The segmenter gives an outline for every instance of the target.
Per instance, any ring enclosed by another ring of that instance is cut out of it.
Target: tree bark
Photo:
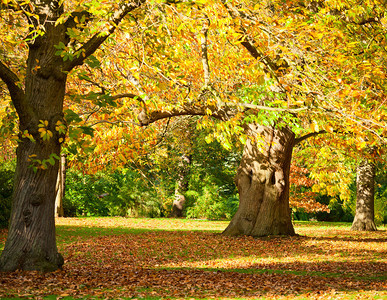
[[[374,194],[375,178],[375,165],[371,162],[366,160],[358,165],[357,170],[357,174],[356,185],[357,189],[356,212],[354,220],[352,225],[351,230],[362,231],[375,231],[377,230],[376,226],[374,222],[374,200],[375,192]]]
[[[183,217],[183,212],[186,200],[185,197],[184,193],[187,191],[188,187],[188,179],[189,167],[191,163],[191,157],[188,155],[183,154],[185,155],[182,155],[181,160],[179,167],[179,177],[175,191],[175,200],[173,201],[171,217]]]
[[[289,178],[291,158],[295,140],[295,136],[293,132],[286,127],[278,129],[257,125],[251,124],[248,128],[247,132],[251,137],[247,142],[244,148],[242,159],[236,175],[236,182],[239,192],[240,202],[238,210],[225,230],[223,234],[232,236],[243,235],[255,236],[282,235],[296,235],[291,220],[291,211],[289,205]]]

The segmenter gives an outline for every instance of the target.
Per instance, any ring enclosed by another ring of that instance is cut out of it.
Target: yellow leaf
[[[312,123],[310,126],[311,130],[314,132],[318,132],[319,130],[319,125],[318,127],[317,123]]]
[[[326,125],[325,128],[326,131],[332,133],[334,132],[334,130],[332,126]]]

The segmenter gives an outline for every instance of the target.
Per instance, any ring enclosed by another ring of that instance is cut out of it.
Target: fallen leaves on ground
[[[342,298],[348,299],[354,295],[358,298],[381,297],[387,296],[386,290],[387,250],[386,230],[371,233],[350,232],[349,227],[296,226],[296,230],[303,236],[258,238],[244,237],[231,238],[219,234],[228,223],[163,219],[94,218],[90,219],[58,219],[58,246],[66,261],[63,269],[52,273],[25,272],[21,271],[0,274],[0,296],[38,296],[52,295],[81,297],[87,295],[104,298],[133,297],[139,298],[149,296],[165,298],[215,297],[220,298],[256,298],[262,296],[269,298],[303,297],[314,299]],[[134,229],[147,229],[143,231],[131,231]],[[4,232],[0,232],[0,237],[4,239]]]

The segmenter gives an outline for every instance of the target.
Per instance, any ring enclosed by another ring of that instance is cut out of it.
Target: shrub
[[[79,171],[69,170],[66,177],[66,190],[63,204],[65,216],[137,216],[154,217],[165,216],[165,201],[162,193],[154,187],[149,186],[147,182],[142,179],[138,173],[130,169],[124,169],[120,171],[117,170],[111,173],[104,172],[100,172],[94,175],[84,175]]]
[[[219,191],[222,190],[216,185],[210,185],[206,184],[200,192],[194,191],[189,191],[186,193],[187,201],[189,204],[186,210],[186,214],[188,218],[203,218],[211,220],[222,219],[230,219],[235,214],[239,204],[238,195],[231,195],[227,197],[221,195]]]

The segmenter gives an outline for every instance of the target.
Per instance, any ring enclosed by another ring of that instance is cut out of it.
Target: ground
[[[178,298],[257,299],[387,299],[387,232],[385,226],[376,232],[352,232],[349,223],[298,222],[294,224],[298,236],[257,238],[245,237],[231,238],[220,234],[229,222],[216,221],[173,219],[91,218],[58,218],[56,222],[58,248],[65,258],[64,268],[53,273],[17,272],[0,274],[0,298],[24,297],[54,299],[69,299],[87,297],[101,298],[174,299]],[[0,250],[4,246],[6,231],[0,232]]]

